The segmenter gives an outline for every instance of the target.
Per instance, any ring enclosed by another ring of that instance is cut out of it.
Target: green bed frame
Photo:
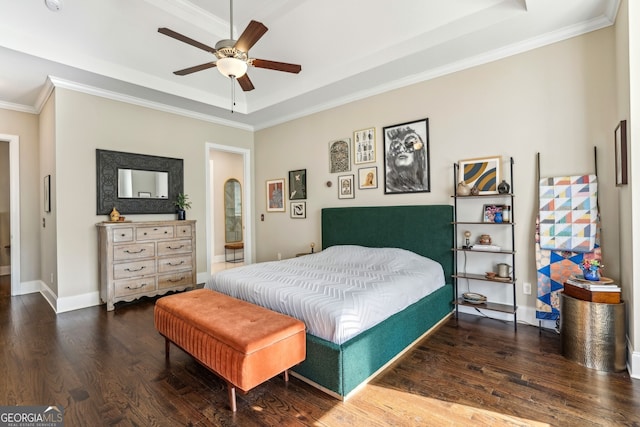
[[[340,345],[335,344],[307,333],[307,359],[292,370],[294,375],[338,398],[345,399],[438,324],[450,315],[453,309],[453,288],[450,283],[363,333]],[[322,210],[322,248],[338,245],[353,244],[370,247],[393,247],[407,249],[439,262],[443,267],[446,281],[450,281],[453,269],[453,208],[449,205],[327,208]]]

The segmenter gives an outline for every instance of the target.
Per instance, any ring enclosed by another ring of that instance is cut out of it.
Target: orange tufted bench
[[[288,369],[304,360],[306,355],[305,323],[291,317],[206,289],[199,289],[164,297],[157,300],[154,310],[154,320],[156,329],[165,337],[165,352],[168,359],[171,341],[192,356],[203,365],[226,381],[228,386],[230,406],[232,411],[236,412],[235,388],[240,389],[243,393],[281,373],[285,373],[285,381],[288,381]]]

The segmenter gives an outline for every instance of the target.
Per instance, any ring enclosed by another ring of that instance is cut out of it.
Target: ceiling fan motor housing
[[[215,47],[216,51],[215,55],[218,59],[227,58],[235,58],[246,62],[248,59],[247,53],[241,51],[235,48],[236,40],[226,39],[220,41],[216,43]]]

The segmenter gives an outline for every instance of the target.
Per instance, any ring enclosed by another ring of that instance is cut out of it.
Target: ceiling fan
[[[176,32],[168,28],[158,28],[158,32],[213,54],[218,59],[214,62],[209,62],[173,72],[181,76],[215,67],[225,76],[237,80],[243,91],[252,91],[254,87],[249,77],[246,73],[248,66],[292,73],[298,73],[302,70],[300,65],[253,58],[249,57],[249,50],[269,29],[260,22],[252,20],[237,40],[233,40],[233,0],[230,0],[230,38],[218,41],[214,48]]]

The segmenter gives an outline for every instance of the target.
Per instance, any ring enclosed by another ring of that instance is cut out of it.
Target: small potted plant
[[[188,199],[188,195],[183,193],[179,193],[174,203],[177,209],[178,220],[186,220],[186,210],[191,208],[191,203]]]

